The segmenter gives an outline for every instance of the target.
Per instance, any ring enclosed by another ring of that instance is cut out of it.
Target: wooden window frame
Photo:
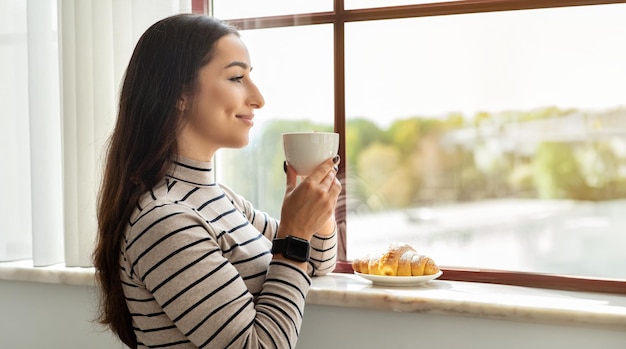
[[[334,128],[340,135],[340,156],[345,159],[346,155],[344,144],[346,131],[345,98],[345,24],[352,22],[408,18],[518,10],[613,4],[626,3],[625,0],[470,0],[346,10],[344,8],[344,0],[334,0],[333,11],[250,18],[230,19],[225,21],[243,30],[325,24],[333,24],[334,70]],[[439,279],[473,282],[489,283],[562,290],[626,294],[626,280],[594,278],[488,269],[462,268],[452,268],[442,266],[443,274]],[[352,273],[353,269],[346,257],[346,200],[340,200],[336,214],[337,221],[343,229],[339,229],[339,241],[338,262],[335,272]],[[212,14],[211,0],[192,0],[192,9],[194,13]],[[340,165],[340,179],[345,180],[345,160]],[[345,199],[345,184],[342,195]]]

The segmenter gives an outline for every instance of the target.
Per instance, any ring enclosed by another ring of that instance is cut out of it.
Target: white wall
[[[601,349],[626,348],[626,330],[609,330],[528,323],[478,318],[427,314],[341,308],[313,305],[307,305],[304,321],[297,349],[341,348],[358,349],[365,348],[388,349],[420,348],[439,349],[499,349],[538,348],[563,349],[588,348]]]
[[[94,321],[96,299],[95,288],[83,286],[7,281],[0,280],[0,349],[35,349],[39,348],[52,349],[113,349],[126,348],[109,332],[105,332]]]
[[[555,349],[596,348],[601,349],[626,348],[626,331],[525,323],[502,320],[490,320],[476,318],[342,308],[314,305],[307,305],[298,349],[341,348],[395,348],[432,348],[443,349],[450,348],[487,349],[546,348]],[[119,341],[92,322],[96,301],[94,289],[90,287],[7,281],[0,280],[0,349],[32,349],[36,348],[59,349],[87,348],[92,349],[117,349],[124,348]]]

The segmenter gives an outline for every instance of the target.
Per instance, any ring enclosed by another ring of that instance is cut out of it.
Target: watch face
[[[302,261],[307,261],[309,254],[309,245],[308,241],[300,239],[293,238],[291,239],[287,239],[287,242],[285,250],[285,257],[291,257],[294,259]]]

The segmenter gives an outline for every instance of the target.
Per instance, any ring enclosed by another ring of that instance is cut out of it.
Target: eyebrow
[[[233,61],[223,68],[225,69],[236,66],[240,67],[247,70],[249,69],[251,72],[252,68],[247,63],[239,61]]]

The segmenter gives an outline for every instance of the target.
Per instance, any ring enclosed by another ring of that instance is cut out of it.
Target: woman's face
[[[264,105],[264,99],[257,87],[252,81],[250,76],[251,68],[249,54],[245,45],[236,35],[230,34],[218,40],[214,49],[214,56],[210,62],[199,70],[197,89],[192,99],[183,95],[181,100],[185,121],[182,131],[177,138],[179,154],[185,157],[201,161],[209,161],[219,148],[240,148],[248,144],[249,138],[249,130],[253,126],[254,110],[260,108]]]

